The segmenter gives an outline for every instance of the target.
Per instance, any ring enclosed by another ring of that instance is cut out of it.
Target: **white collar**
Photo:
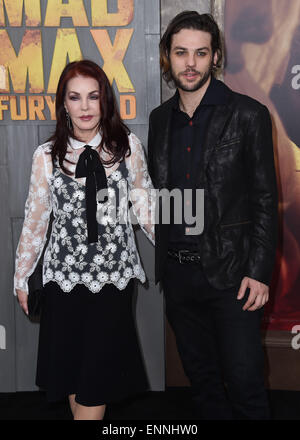
[[[84,142],[79,141],[73,138],[69,138],[68,143],[73,149],[79,149],[83,147],[87,144]],[[100,132],[98,132],[93,139],[88,142],[88,145],[89,145],[96,148],[97,147],[98,147],[101,141],[101,136]]]

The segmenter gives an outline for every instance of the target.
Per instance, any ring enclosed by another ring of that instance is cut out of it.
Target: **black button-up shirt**
[[[201,166],[201,149],[203,145],[206,132],[214,107],[225,102],[225,97],[223,91],[219,86],[220,82],[212,77],[206,92],[191,118],[179,108],[179,92],[176,93],[177,97],[173,108],[171,126],[171,146],[170,151],[171,159],[170,166],[171,170],[170,177],[170,189],[178,188],[181,192],[182,196],[182,224],[175,224],[174,215],[174,206],[173,199],[171,199],[171,222],[169,232],[169,249],[187,249],[194,250],[198,249],[199,243],[199,235],[186,235],[186,228],[191,228],[195,226],[186,224],[184,217],[184,207],[189,205],[188,209],[192,209],[192,215],[195,216],[196,210],[195,202],[196,200],[195,194],[197,172]],[[184,197],[184,189],[192,189],[192,198]]]

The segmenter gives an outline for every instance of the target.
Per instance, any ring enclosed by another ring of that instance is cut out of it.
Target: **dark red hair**
[[[100,145],[100,150],[103,149],[112,155],[112,159],[103,163],[106,165],[112,165],[117,162],[123,161],[127,153],[130,154],[130,149],[128,137],[130,131],[121,119],[116,102],[113,90],[105,73],[97,64],[89,60],[80,60],[66,65],[60,77],[57,88],[56,97],[56,128],[54,133],[48,141],[53,141],[51,153],[53,164],[56,157],[63,172],[69,175],[72,173],[66,169],[63,164],[67,150],[67,146],[69,137],[76,138],[72,125],[68,128],[66,113],[64,104],[68,80],[80,75],[93,78],[98,82],[100,94],[100,106],[101,116],[99,124],[99,130],[101,130],[102,138]],[[67,162],[71,162],[66,159]]]

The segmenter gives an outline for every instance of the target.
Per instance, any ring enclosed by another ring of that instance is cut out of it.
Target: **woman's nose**
[[[83,110],[87,110],[88,108],[88,100],[87,98],[83,98],[81,101],[81,109]]]

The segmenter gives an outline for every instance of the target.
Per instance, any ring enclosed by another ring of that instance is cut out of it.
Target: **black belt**
[[[174,250],[170,249],[169,251],[168,249],[168,255],[173,258],[179,260],[180,263],[199,263],[201,262],[201,258],[199,253],[195,251],[185,250]]]

